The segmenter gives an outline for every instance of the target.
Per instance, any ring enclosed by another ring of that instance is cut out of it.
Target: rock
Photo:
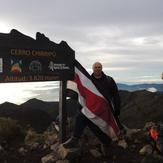
[[[117,145],[123,147],[125,149],[128,147],[127,142],[123,139],[121,140],[119,140]]]
[[[132,138],[133,134],[137,133],[141,131],[141,129],[131,129],[125,126],[124,126],[126,131],[126,135],[125,136],[129,138]]]
[[[135,144],[140,144],[142,142],[140,140],[136,139],[134,141]]]
[[[18,150],[21,155],[25,155],[27,153],[27,149],[24,148],[24,147],[20,147],[22,148],[18,148],[20,149]]]
[[[49,148],[50,147],[46,144],[44,144],[42,148],[45,150]]]
[[[35,146],[36,144],[35,143],[39,144],[43,144],[44,142],[44,135],[42,134],[35,133],[37,132],[32,129],[29,129],[27,132],[25,139],[25,145],[30,146]]]
[[[102,154],[98,151],[95,149],[91,149],[90,152],[92,155],[93,156],[96,158],[98,158],[102,156]]]
[[[79,148],[74,148],[68,149],[64,148],[62,144],[60,145],[59,146],[57,152],[59,158],[63,160],[65,159],[69,159],[67,160],[72,159],[79,157],[81,154],[81,149]]]
[[[38,142],[34,142],[34,143],[30,145],[30,149],[32,150],[36,150],[36,149],[40,148],[40,144]]]
[[[45,138],[46,136],[45,143],[45,144],[49,145],[49,146],[57,142],[58,136],[56,133],[45,133]]]
[[[148,144],[146,145],[142,148],[140,149],[139,154],[144,155],[148,155],[152,154],[153,150],[152,146]]]
[[[57,151],[59,146],[59,142],[56,143],[50,146],[50,149],[53,151]]]
[[[69,163],[69,160],[59,160],[57,161],[55,162],[57,163]]]
[[[4,151],[4,149],[0,144],[0,152]]]
[[[41,158],[41,162],[44,163],[55,163],[58,159],[54,153],[51,153]]]
[[[141,163],[162,163],[163,162],[163,158],[158,156],[153,155],[150,155],[146,156],[146,157],[142,159]]]

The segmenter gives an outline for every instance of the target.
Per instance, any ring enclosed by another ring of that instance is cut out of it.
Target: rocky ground
[[[36,150],[32,150],[34,151],[29,150],[24,154],[22,154],[19,150],[20,148],[22,149],[23,147],[22,146],[20,147],[11,147],[10,149],[6,149],[0,153],[0,163],[41,163],[41,158],[47,154],[48,154],[49,151],[45,150],[38,149]]]
[[[97,163],[112,162],[120,163],[121,162],[131,163],[131,162],[135,163],[140,162],[140,161],[142,158],[143,157],[138,154],[138,149],[135,150],[135,146],[133,151],[133,149],[124,149],[120,147],[115,147],[112,151],[112,156],[107,157],[103,157],[100,150],[100,146],[97,145],[95,146],[89,148],[88,149],[86,145],[84,148],[86,148],[85,151],[76,157],[76,156],[72,156],[72,159],[70,159],[70,162],[76,162],[80,163],[91,162]],[[41,160],[45,155],[46,158],[48,154],[52,154],[52,152],[54,156],[54,160],[56,158],[56,154],[51,150],[47,149],[43,149],[38,147],[35,149],[29,149],[31,148],[24,146],[15,147],[17,146],[13,147],[11,147],[7,149],[7,148],[0,152],[0,162],[3,163],[42,163]],[[75,154],[76,155],[76,152],[74,152]],[[66,160],[68,159],[63,159]]]
[[[140,153],[140,149],[145,145],[145,135],[143,130],[130,130],[127,137],[125,139],[115,143],[110,147],[110,155],[104,157],[99,142],[96,138],[84,135],[80,143],[82,147],[72,150],[63,148],[63,146],[58,144],[57,133],[44,133],[43,135],[35,133],[36,132],[30,131],[28,132],[24,142],[25,143],[7,145],[6,143],[0,145],[0,163],[84,163],[88,162],[99,163],[144,163],[148,162],[149,163],[158,163],[163,161],[163,157],[155,152],[153,154],[149,147],[147,150]]]

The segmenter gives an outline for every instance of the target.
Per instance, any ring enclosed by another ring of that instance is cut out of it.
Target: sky
[[[14,28],[26,35],[36,38],[36,32],[44,33],[49,39],[59,44],[63,40],[67,42],[70,47],[75,50],[75,58],[86,68],[89,73],[92,73],[91,67],[94,62],[98,61],[103,64],[103,71],[114,78],[117,83],[133,84],[140,83],[162,83],[161,76],[163,69],[163,1],[161,0],[27,0],[0,0],[0,33],[9,33]],[[59,82],[41,82],[37,83],[26,83],[0,84],[0,89],[4,91],[0,96],[0,103],[7,101],[19,104],[31,98],[38,98],[43,100],[54,101],[58,99],[58,92]]]

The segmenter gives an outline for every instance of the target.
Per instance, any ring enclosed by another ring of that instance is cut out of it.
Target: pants
[[[108,135],[103,132],[94,124],[84,115],[81,112],[77,115],[76,120],[75,127],[74,131],[73,136],[79,138],[82,136],[84,129],[88,126],[94,134],[99,139],[103,145],[108,146],[109,146],[112,140],[111,139]]]

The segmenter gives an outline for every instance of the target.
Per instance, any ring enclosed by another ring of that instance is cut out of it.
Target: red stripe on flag
[[[103,98],[97,95],[90,90],[85,87],[82,84],[80,78],[78,74],[75,74],[75,81],[77,84],[77,86],[81,96],[85,99],[86,105],[89,110],[98,117],[105,121],[114,131],[116,135],[117,134],[119,133],[119,128],[116,122],[110,107],[109,103]]]

